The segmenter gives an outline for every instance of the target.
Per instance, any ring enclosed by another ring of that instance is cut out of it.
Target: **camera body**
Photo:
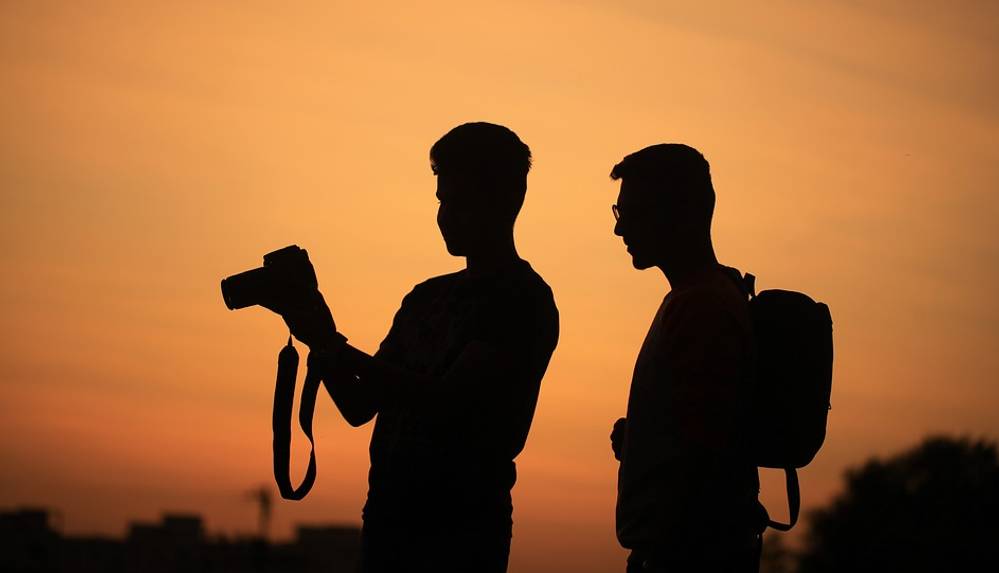
[[[224,302],[230,311],[255,305],[266,305],[280,308],[282,301],[293,299],[305,290],[318,288],[318,283],[313,266],[309,260],[307,252],[294,244],[267,254],[263,258],[263,266],[228,277],[221,281],[221,289]]]

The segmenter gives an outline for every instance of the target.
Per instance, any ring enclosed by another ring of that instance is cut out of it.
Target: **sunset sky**
[[[280,318],[261,309],[228,312],[218,292],[221,277],[259,265],[263,253],[293,243],[308,249],[339,326],[356,346],[374,352],[408,289],[425,278],[459,269],[464,261],[448,256],[435,224],[436,201],[427,152],[435,140],[458,123],[482,120],[508,125],[533,149],[535,163],[517,233],[519,251],[552,286],[561,314],[562,336],[546,377],[528,446],[519,459],[511,572],[624,570],[613,527],[616,468],[606,436],[623,411],[637,350],[668,285],[658,271],[636,272],[613,229],[611,168],[623,155],[655,142],[683,142],[699,148],[711,163],[718,199],[713,234],[720,261],[757,275],[760,287],[801,290],[830,305],[835,323],[836,358],[828,441],[814,462],[800,473],[805,510],[820,506],[841,489],[844,468],[912,445],[931,432],[999,438],[999,74],[999,2],[671,2],[638,0],[555,2],[0,2],[0,286],[0,509],[32,504],[58,509],[66,532],[123,534],[130,519],[156,519],[163,510],[201,512],[212,533],[247,534],[255,528],[256,508],[242,492],[272,481],[270,412],[277,352],[288,334]],[[280,502],[275,511],[275,538],[287,538],[296,522],[358,522],[365,495],[370,426],[351,430],[327,399],[317,410],[319,480],[303,502]],[[777,516],[785,516],[781,476],[765,472],[763,499]],[[306,450],[298,447],[295,472],[304,466]]]

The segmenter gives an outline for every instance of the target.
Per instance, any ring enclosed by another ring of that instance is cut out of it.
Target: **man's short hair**
[[[514,200],[515,211],[519,211],[526,192],[526,178],[531,166],[531,153],[529,147],[512,131],[504,126],[483,122],[473,122],[455,127],[437,141],[430,150],[431,167],[435,175],[460,175],[484,190],[505,194],[509,192],[509,198]]]
[[[613,180],[623,179],[639,183],[645,188],[652,190],[656,194],[649,198],[680,210],[682,215],[703,218],[710,223],[715,201],[715,195],[711,179],[709,163],[699,151],[692,147],[683,144],[669,143],[649,146],[627,156],[612,169],[610,176]]]

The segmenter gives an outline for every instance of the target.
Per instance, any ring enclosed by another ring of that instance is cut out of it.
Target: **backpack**
[[[750,420],[753,438],[752,453],[758,467],[784,469],[790,518],[787,524],[767,519],[768,526],[781,531],[788,531],[796,524],[800,508],[800,493],[796,469],[808,465],[824,442],[831,392],[833,354],[832,321],[828,307],[802,293],[783,290],[766,290],[756,294],[754,275],[747,273],[737,281],[747,296],[757,349],[756,394]]]

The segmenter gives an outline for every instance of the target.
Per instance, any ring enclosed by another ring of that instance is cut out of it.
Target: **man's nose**
[[[614,234],[617,236],[623,236],[622,229],[622,224],[620,219],[618,219],[615,223],[614,230]]]

